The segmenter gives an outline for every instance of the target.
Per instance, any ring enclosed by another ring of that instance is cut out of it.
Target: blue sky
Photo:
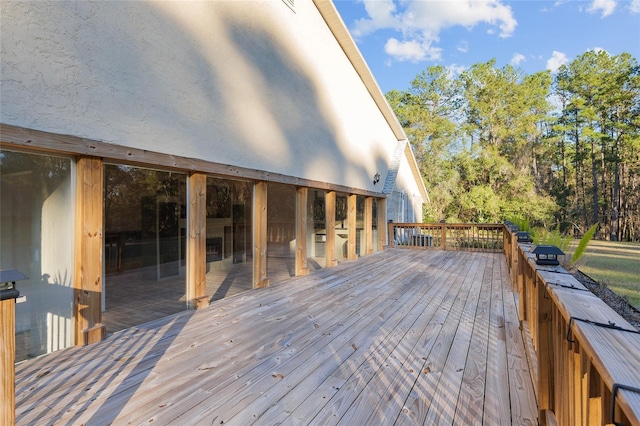
[[[562,63],[568,63],[588,50],[603,49],[613,56],[626,51],[640,61],[640,0],[492,0],[333,0],[336,6],[384,93],[393,89],[406,90],[414,77],[429,66],[439,64],[458,72],[474,64],[496,58],[498,68],[511,63],[529,74],[548,69],[555,71]]]

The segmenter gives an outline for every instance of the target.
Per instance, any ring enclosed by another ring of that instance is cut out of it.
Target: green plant
[[[508,221],[519,227],[520,231],[531,232],[531,228],[529,220],[526,219],[518,216],[519,217],[510,217],[506,219]]]
[[[583,256],[589,243],[593,237],[598,226],[597,222],[596,224],[592,225],[589,229],[583,236],[580,240],[571,258],[570,263],[571,265],[575,265],[578,260]]]
[[[571,236],[562,235],[558,229],[551,231],[544,229],[536,229],[532,234],[533,239],[535,245],[553,245],[559,248],[566,253],[572,240]]]

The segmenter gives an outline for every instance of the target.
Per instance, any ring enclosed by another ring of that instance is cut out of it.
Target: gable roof
[[[362,81],[399,142],[407,144],[404,151],[415,178],[423,200],[429,202],[429,196],[420,173],[418,165],[405,133],[395,114],[386,99],[364,59],[332,1],[328,0],[313,0],[318,10]],[[391,171],[389,176],[395,181],[396,174]],[[385,187],[390,183],[388,178]]]

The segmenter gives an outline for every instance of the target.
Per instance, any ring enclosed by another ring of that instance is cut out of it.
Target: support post
[[[296,227],[296,248],[295,271],[295,276],[306,275],[309,273],[308,267],[307,241],[308,235],[307,236],[308,221],[307,214],[308,192],[308,188],[304,187],[299,187],[297,191]]]
[[[104,165],[100,158],[90,157],[79,157],[77,163],[76,219],[74,289],[75,317],[75,345],[86,345],[103,340],[106,336],[106,330],[101,321],[102,302],[103,220]]]
[[[254,288],[262,288],[270,286],[267,277],[267,204],[268,182],[256,182],[254,190],[254,209],[255,213],[254,222],[254,269],[253,273],[254,284]]]
[[[207,178],[205,174],[199,173],[193,173],[189,178],[189,232],[187,273],[188,283],[188,294],[189,308],[194,309],[199,309],[208,306],[210,297],[206,293],[206,182]]]
[[[0,424],[5,425],[13,425],[15,422],[15,299],[12,298],[0,301],[0,404]]]

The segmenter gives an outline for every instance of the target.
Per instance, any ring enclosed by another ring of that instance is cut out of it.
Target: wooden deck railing
[[[577,425],[640,425],[640,333],[602,300],[593,294],[561,266],[536,265],[531,243],[519,243],[514,232],[501,224],[443,224],[389,223],[389,246],[400,248],[478,251],[504,251],[512,284],[519,295],[519,311],[521,326],[526,339],[531,338],[536,360],[532,373],[538,401],[540,424]]]
[[[460,224],[438,223],[391,223],[389,225],[389,242],[390,247],[405,248],[432,249],[474,251],[502,252],[504,243],[503,231],[504,227],[502,224]]]
[[[520,295],[519,312],[523,329],[528,328],[538,360],[534,381],[538,399],[540,424],[577,425],[598,425],[609,424],[640,425],[640,335],[637,330],[560,266],[542,266],[537,264],[531,250],[532,244],[518,243],[515,234],[505,228],[504,246],[513,285]]]

